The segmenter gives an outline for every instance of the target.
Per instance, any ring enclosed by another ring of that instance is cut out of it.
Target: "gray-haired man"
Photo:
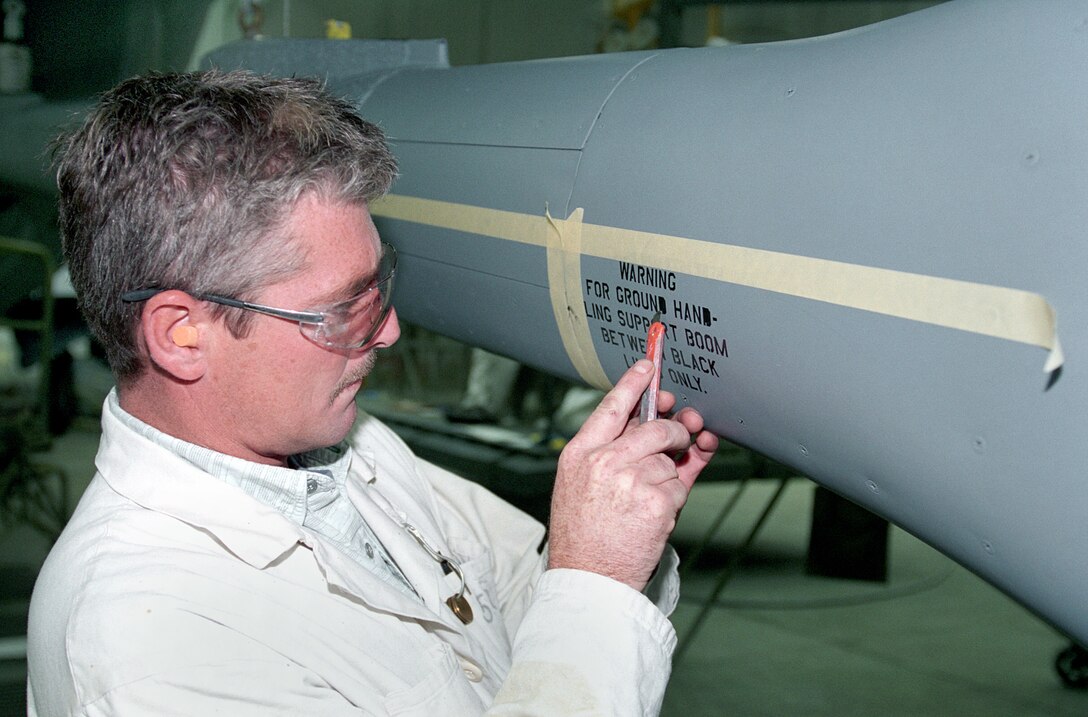
[[[62,228],[70,269],[86,319],[107,353],[119,385],[106,401],[96,475],[40,576],[31,608],[29,647],[31,715],[173,714],[292,715],[644,714],[657,712],[675,639],[664,614],[675,604],[675,573],[664,564],[649,588],[677,514],[717,443],[694,411],[641,425],[629,418],[650,378],[644,361],[625,374],[562,455],[555,487],[548,551],[538,554],[544,528],[485,491],[414,456],[386,427],[356,411],[355,396],[378,351],[400,335],[391,299],[396,273],[396,252],[379,241],[367,204],[388,190],[396,167],[379,131],[310,81],[231,72],[137,77],[108,92],[79,129],[61,142],[58,159]]]

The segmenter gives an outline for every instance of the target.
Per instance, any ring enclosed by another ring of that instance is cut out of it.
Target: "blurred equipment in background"
[[[26,11],[25,3],[20,0],[4,0],[2,4],[4,19],[3,41],[0,45],[0,93],[13,94],[28,92],[30,86],[31,66],[31,54],[29,48],[23,43],[24,37],[23,17]]]
[[[471,350],[470,365],[465,392],[459,404],[447,410],[447,417],[451,422],[466,423],[498,423],[500,415],[510,410],[512,394],[521,366],[517,361],[477,348]]]
[[[264,20],[264,10],[262,0],[242,0],[240,9],[238,13],[238,22],[245,38],[249,40],[256,40],[264,38],[262,31]]]
[[[333,19],[328,19],[326,22],[326,39],[351,39],[352,35],[351,24],[345,21]]]
[[[68,494],[68,477],[62,468],[32,456],[32,452],[42,448],[40,437],[35,428],[24,422],[6,417],[0,421],[0,527],[5,529],[20,524],[27,525],[47,538],[51,545],[58,538],[69,517]]]
[[[1055,661],[1055,668],[1064,686],[1073,689],[1088,690],[1088,650],[1076,643],[1071,643],[1068,647],[1060,652]]]
[[[598,48],[600,52],[608,53],[651,49],[658,46],[659,29],[657,21],[651,16],[650,12],[654,4],[654,0],[611,0],[611,7],[607,28]]]

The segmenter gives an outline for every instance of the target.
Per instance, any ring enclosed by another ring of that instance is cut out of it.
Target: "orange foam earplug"
[[[171,338],[174,344],[180,347],[194,347],[197,343],[198,335],[198,330],[192,326],[178,326],[171,331]]]

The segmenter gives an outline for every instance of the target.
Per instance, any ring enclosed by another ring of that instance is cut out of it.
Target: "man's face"
[[[315,344],[300,333],[299,323],[263,315],[254,316],[248,336],[223,340],[211,363],[210,377],[220,410],[224,411],[224,426],[237,445],[225,452],[259,462],[279,463],[292,454],[337,443],[347,435],[356,416],[355,397],[375,360],[375,349],[390,346],[400,337],[395,311],[391,311],[369,345],[356,349],[332,349]],[[285,229],[286,240],[295,242],[305,257],[304,268],[291,278],[267,287],[254,301],[269,306],[302,311],[333,303],[358,293],[360,284],[376,277],[380,248],[377,232],[365,206],[329,202],[310,195],[301,199],[289,216]],[[230,336],[224,326],[220,336]]]

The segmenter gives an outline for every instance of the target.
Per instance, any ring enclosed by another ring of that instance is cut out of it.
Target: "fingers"
[[[717,437],[704,430],[703,418],[690,406],[681,410],[673,417],[639,424],[633,412],[650,381],[652,365],[642,360],[624,374],[561,454],[553,494],[550,520],[549,567],[581,569],[601,573],[641,591],[656,565],[698,473],[709,461],[717,446]],[[661,404],[671,409],[676,399],[669,393]]]
[[[676,463],[679,480],[690,489],[697,477],[710,461],[717,449],[719,444],[718,436],[708,431],[700,431],[683,455]]]
[[[658,411],[659,415],[665,415],[671,412],[675,406],[676,402],[676,399],[674,394],[664,389],[660,389],[658,396]]]
[[[704,427],[703,419],[700,413],[696,410],[690,407],[684,407],[672,419],[678,422],[692,435],[698,434]]]
[[[677,451],[684,451],[675,461],[679,479],[689,490],[699,474],[709,462],[718,448],[719,440],[716,435],[704,430],[704,420],[698,411],[690,407],[685,407],[672,417],[671,421],[682,427],[686,435],[687,442],[673,450],[672,456]]]
[[[621,376],[614,387],[602,400],[596,409],[591,413],[574,439],[590,447],[604,444],[613,440],[624,432],[633,411],[639,403],[642,394],[650,384],[653,366],[649,360],[639,360]]]
[[[629,460],[636,461],[655,454],[671,455],[688,449],[693,435],[678,421],[671,419],[658,419],[644,424],[634,425],[615,441],[616,447],[627,455]]]

